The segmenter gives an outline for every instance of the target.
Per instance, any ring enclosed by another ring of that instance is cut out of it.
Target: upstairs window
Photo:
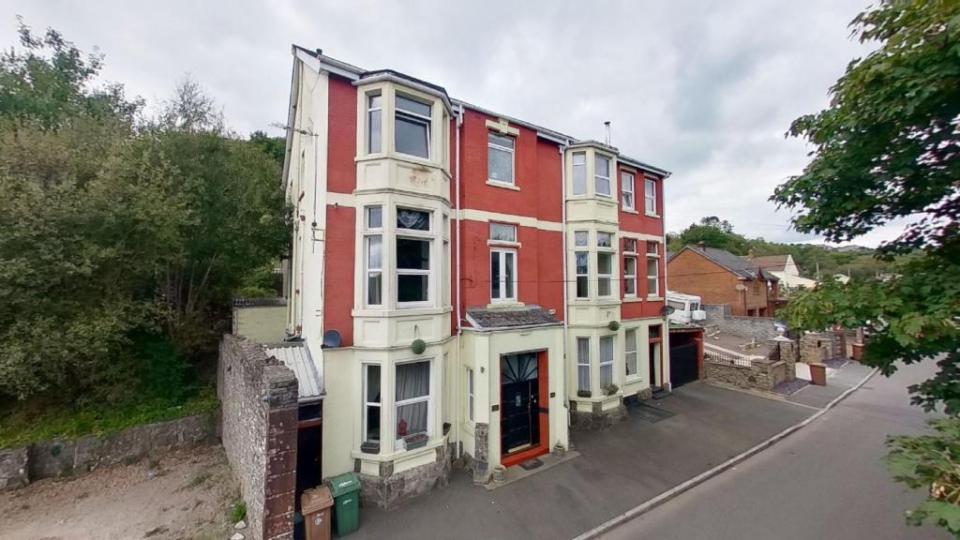
[[[515,140],[512,136],[502,135],[492,132],[488,132],[488,179],[491,181],[509,184],[514,184],[514,164]]]
[[[429,159],[431,117],[431,105],[414,99],[397,94],[395,101],[396,110],[395,123],[395,147],[397,152],[425,159]]]
[[[367,153],[377,153],[381,152],[382,136],[382,97],[379,93],[367,96]]]
[[[657,215],[656,192],[656,181],[648,177],[645,181],[645,189],[644,193],[645,201],[645,213],[652,215]]]
[[[586,195],[586,183],[587,179],[586,166],[586,152],[576,152],[572,154],[572,177],[573,195]]]
[[[383,247],[382,238],[382,206],[371,206],[365,208],[365,225],[366,231],[364,237],[367,275],[366,284],[366,301],[368,305],[382,305],[382,297]]]
[[[597,155],[595,157],[595,192],[597,195],[611,197],[611,185],[610,170],[611,160],[605,156]]]
[[[608,297],[612,295],[613,260],[614,254],[612,249],[614,240],[612,233],[606,232],[597,232],[597,240],[596,244],[598,249],[597,254],[597,296],[602,297]]]
[[[432,238],[429,234],[431,227],[430,212],[397,207],[396,263],[397,283],[397,303],[421,303],[429,301],[429,289],[431,266],[431,250]]]
[[[648,296],[659,296],[659,257],[658,246],[656,242],[647,242],[647,276]]]
[[[516,226],[513,225],[491,222],[490,225],[490,240],[494,241],[515,243],[517,240]]]
[[[637,261],[638,257],[637,250],[637,239],[624,238],[623,242],[624,262],[624,295],[627,297],[636,297],[637,293]]]
[[[635,210],[635,190],[634,186],[635,178],[632,173],[622,172],[621,177],[622,205],[625,210]]]
[[[576,298],[589,298],[589,289],[588,256],[588,252],[584,251],[575,251],[576,289]]]

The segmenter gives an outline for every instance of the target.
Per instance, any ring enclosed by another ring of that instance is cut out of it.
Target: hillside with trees
[[[98,81],[104,57],[84,54],[54,29],[38,35],[21,23],[19,48],[7,48],[0,58],[0,447],[36,438],[118,429],[129,424],[180,415],[215,406],[211,380],[220,335],[229,329],[230,302],[237,290],[263,287],[261,268],[275,263],[287,246],[287,214],[279,182],[282,155],[274,142],[259,132],[251,142],[228,130],[215,102],[194,81],[184,80],[157,114],[147,115],[144,100],[126,96],[123,84]]]
[[[734,231],[733,227],[728,221],[715,216],[707,216],[678,233],[667,234],[668,248],[672,253],[678,251],[686,245],[695,245],[702,242],[707,246],[726,250],[736,255],[745,256],[752,252],[755,256],[778,255],[791,255],[805,277],[817,279],[818,275],[825,277],[840,273],[850,276],[855,279],[866,279],[893,272],[895,264],[891,261],[878,258],[875,250],[869,248],[853,246],[840,248],[819,244],[800,244],[772,242],[759,238],[749,238]]]

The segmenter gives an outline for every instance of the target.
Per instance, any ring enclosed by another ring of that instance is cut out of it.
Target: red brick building
[[[730,253],[725,250],[698,245],[685,247],[677,253],[672,255],[668,262],[668,272],[671,291],[700,296],[703,304],[730,304],[732,315],[765,317],[772,316],[778,297],[778,279],[768,272],[756,266],[749,260]]]

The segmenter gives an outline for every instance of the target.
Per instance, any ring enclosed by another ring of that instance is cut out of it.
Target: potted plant
[[[426,348],[426,342],[419,338],[412,341],[411,347],[413,352],[418,355],[423,353]]]
[[[616,331],[620,329],[620,324],[619,322],[614,320],[615,321],[610,321],[608,324],[608,329],[612,331]]]
[[[589,398],[593,395],[592,394],[590,390],[578,390],[577,392],[577,396],[583,398]]]
[[[418,433],[403,437],[405,448],[408,450],[419,448],[425,446],[428,441],[428,435],[425,433]]]
[[[611,383],[603,386],[603,390],[606,396],[610,396],[614,395],[618,392],[619,388],[616,384]]]

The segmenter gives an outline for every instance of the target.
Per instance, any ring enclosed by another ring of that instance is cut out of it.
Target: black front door
[[[503,356],[501,362],[501,446],[503,455],[539,444],[539,381],[537,352]]]
[[[670,363],[671,361],[671,385],[673,389],[692,381],[697,380],[698,376],[697,347],[696,343],[689,343],[671,346]]]

